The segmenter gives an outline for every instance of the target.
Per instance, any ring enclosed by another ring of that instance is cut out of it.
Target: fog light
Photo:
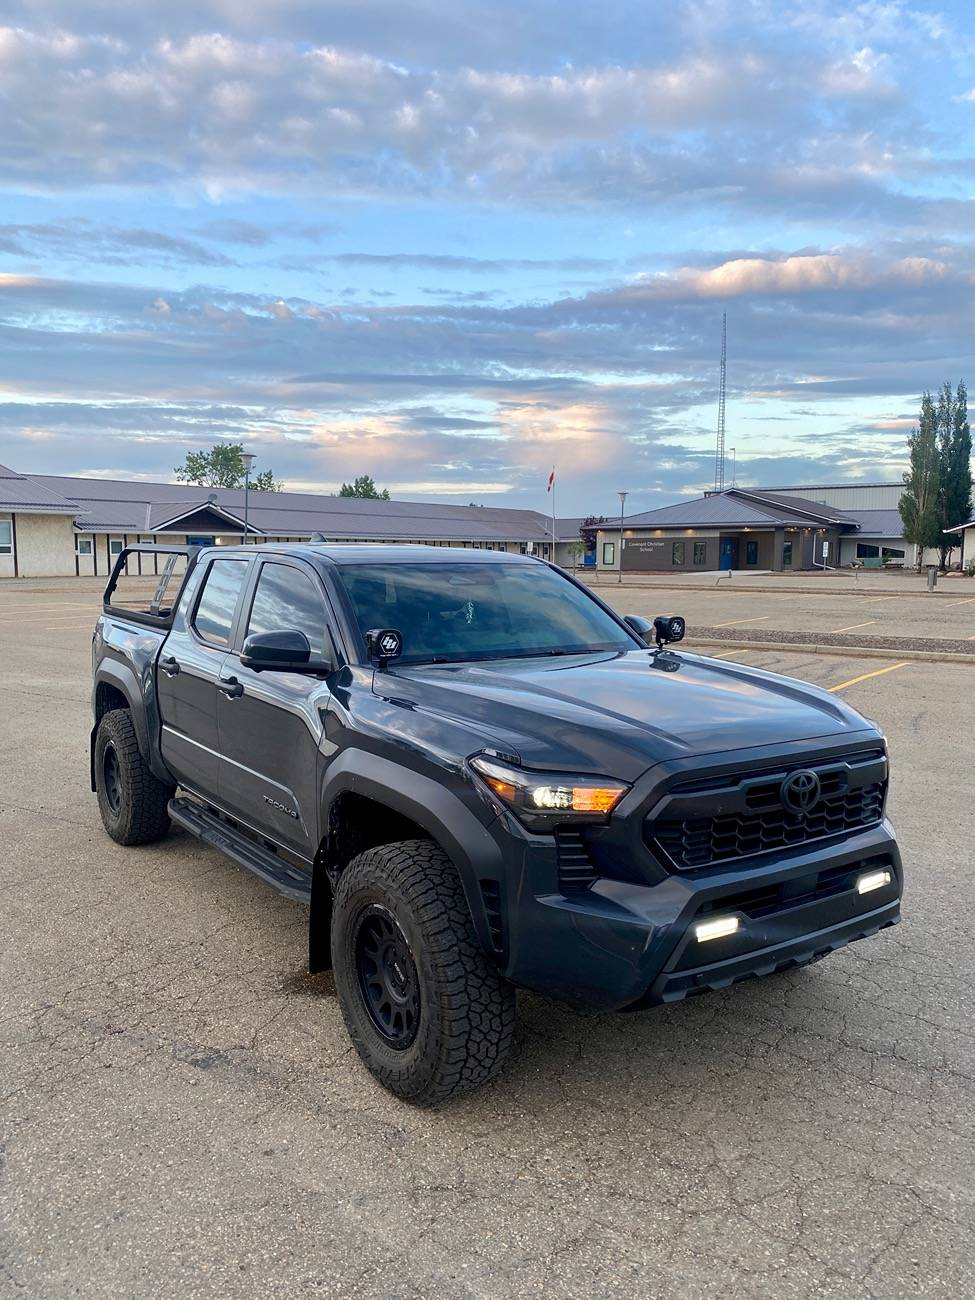
[[[696,924],[694,928],[695,936],[698,942],[703,942],[729,936],[737,932],[740,927],[740,919],[736,916],[724,916]]]
[[[891,883],[892,877],[890,870],[878,870],[861,875],[856,881],[857,892],[861,895],[883,887]]]

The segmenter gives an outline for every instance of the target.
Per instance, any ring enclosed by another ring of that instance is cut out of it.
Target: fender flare
[[[484,878],[502,881],[506,875],[502,852],[497,842],[469,808],[444,784],[387,759],[358,748],[343,750],[325,769],[321,804],[323,828],[328,826],[331,807],[342,793],[354,793],[376,800],[420,825],[450,858],[458,872],[479,943],[487,954],[496,960],[498,955],[492,942],[479,881]]]
[[[127,664],[111,659],[104,659],[99,663],[94,676],[92,697],[93,713],[99,685],[108,685],[118,690],[126,699],[141,754],[157,778],[168,784],[175,784],[174,779],[162,762],[159,750],[159,718],[151,661],[146,665],[147,681],[140,684],[133,669]],[[94,754],[98,723],[96,719],[91,729],[89,750],[91,790],[95,791]]]

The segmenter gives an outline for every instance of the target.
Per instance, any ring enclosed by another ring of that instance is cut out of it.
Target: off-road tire
[[[98,805],[105,829],[113,840],[124,845],[146,844],[162,838],[169,829],[168,803],[175,789],[160,781],[152,772],[141,753],[130,714],[126,708],[107,712],[100,721],[95,742],[94,767]]]
[[[485,1084],[499,1073],[511,1044],[515,1015],[515,991],[479,947],[461,882],[452,863],[439,847],[426,840],[410,840],[370,849],[353,858],[339,877],[334,899],[331,932],[334,975],[342,1015],[357,1052],[374,1077],[392,1093],[411,1104],[431,1106]],[[387,918],[407,943],[418,990],[419,1011],[412,1041],[395,1047],[384,1037],[368,1005],[361,974],[360,946],[364,929],[372,915]]]

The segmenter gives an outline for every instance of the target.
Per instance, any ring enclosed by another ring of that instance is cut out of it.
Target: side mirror
[[[371,660],[383,669],[391,660],[399,658],[402,653],[402,635],[397,629],[373,629],[366,632],[366,639],[367,649]]]
[[[662,649],[664,645],[682,640],[685,636],[686,624],[683,616],[673,615],[658,616],[652,621],[657,647]]]
[[[323,673],[331,670],[332,665],[324,661],[312,661],[311,648],[307,636],[299,630],[289,629],[255,634],[246,638],[240,654],[241,664],[256,672],[269,671],[309,673]]]
[[[652,621],[641,616],[633,615],[625,615],[624,620],[634,632],[649,644],[655,638],[654,625]]]

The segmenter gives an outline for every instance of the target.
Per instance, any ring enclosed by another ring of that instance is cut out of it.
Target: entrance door
[[[321,581],[313,571],[283,557],[262,561],[249,613],[242,614],[234,652],[226,657],[220,678],[236,690],[220,694],[217,704],[221,759],[221,806],[247,824],[266,827],[276,841],[311,862],[318,846],[318,801],[319,751],[329,690],[325,680],[296,673],[265,671],[258,673],[240,664],[239,650],[248,635],[272,631],[299,630],[307,636],[314,658],[334,660]]]
[[[219,799],[219,773],[217,717],[217,684],[232,640],[238,602],[248,567],[248,560],[214,559],[203,577],[202,590],[185,624],[173,628],[163,648],[157,666],[158,702],[162,722],[161,751],[168,768],[180,782],[206,798]]]
[[[720,549],[719,566],[721,570],[732,570],[738,567],[739,540],[734,537],[722,537],[720,543]]]

